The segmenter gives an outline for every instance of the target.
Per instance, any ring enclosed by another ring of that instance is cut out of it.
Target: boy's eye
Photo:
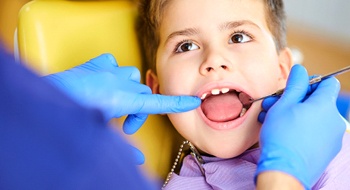
[[[251,37],[243,33],[237,33],[233,35],[230,39],[229,43],[245,43],[251,41],[252,39]]]
[[[180,53],[194,50],[199,49],[199,46],[198,46],[192,42],[189,42],[185,41],[187,42],[182,42],[182,43],[178,45],[175,51],[176,53]]]

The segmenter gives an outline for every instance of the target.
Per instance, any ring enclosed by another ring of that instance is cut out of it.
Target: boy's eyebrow
[[[260,29],[260,27],[258,25],[251,21],[247,20],[241,20],[239,21],[227,22],[221,25],[220,26],[219,28],[222,32],[222,30],[226,30],[238,27],[244,25],[252,25]]]
[[[221,30],[221,31],[230,29],[238,27],[244,25],[252,25],[260,29],[260,28],[258,25],[251,21],[247,20],[241,20],[239,21],[235,21],[223,23],[223,24],[219,26],[219,30]],[[177,31],[176,31],[170,34],[167,38],[165,42],[166,43],[172,38],[176,36],[182,35],[189,36],[199,34],[200,32],[198,29],[194,28],[188,28],[183,30]]]
[[[176,31],[172,33],[167,37],[166,42],[170,40],[172,38],[176,36],[181,35],[189,36],[194,35],[199,33],[199,30],[195,28],[188,28],[183,30],[177,31]]]

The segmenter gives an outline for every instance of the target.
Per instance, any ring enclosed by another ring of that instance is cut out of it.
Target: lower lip
[[[231,121],[225,122],[215,122],[208,119],[204,114],[200,106],[197,110],[198,111],[200,115],[203,119],[206,124],[213,129],[218,130],[228,130],[236,128],[240,126],[246,118],[249,113],[250,109],[248,109],[244,116],[238,118]]]

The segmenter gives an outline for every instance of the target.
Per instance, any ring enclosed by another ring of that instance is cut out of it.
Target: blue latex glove
[[[258,117],[258,121],[262,123],[263,123],[267,113],[270,108],[279,100],[280,96],[270,96],[272,97],[265,98],[262,103],[262,109],[263,109],[260,113]],[[302,101],[308,98],[311,93],[317,88],[318,84],[319,83],[314,83],[316,84],[310,85],[308,87],[307,92],[305,96]],[[310,80],[318,76],[316,75],[312,75],[314,76],[310,76],[309,79]],[[297,67],[299,67],[298,65]],[[296,78],[295,80],[297,80]]]
[[[328,165],[340,150],[342,145],[342,138],[344,134],[346,126],[346,122],[339,113],[336,106],[336,101],[340,88],[339,82],[334,78],[330,78],[310,87],[308,82],[309,78],[304,67],[300,65],[295,65],[290,74],[285,91],[279,100],[275,98],[269,99],[263,102],[264,109],[269,109],[267,114],[262,113],[260,117],[260,121],[264,120],[261,130],[260,138],[261,154],[257,169],[256,176],[261,172],[274,170],[284,172],[295,177],[303,184],[305,188],[310,189],[317,181]]]
[[[52,82],[56,86],[62,90],[82,105],[100,109],[104,114],[107,120],[109,120],[114,117],[118,118],[125,115],[128,115],[123,125],[124,132],[128,134],[132,134],[140,128],[147,118],[147,114],[171,113],[175,113],[188,111],[194,109],[200,105],[201,101],[198,97],[184,96],[167,96],[152,94],[151,89],[147,86],[140,83],[140,71],[135,67],[119,67],[114,57],[110,54],[104,54],[81,65],[66,71],[46,76],[45,78]]]
[[[104,54],[81,65],[65,71],[43,77],[46,79],[64,92],[69,96],[84,106],[100,109],[104,115],[107,121],[114,117],[118,118],[125,115],[128,115],[123,124],[123,131],[127,134],[133,134],[140,128],[147,118],[148,114],[171,113],[175,113],[188,111],[194,109],[200,105],[201,101],[198,97],[186,96],[167,96],[152,94],[151,89],[145,85],[140,84],[140,71],[135,67],[119,67],[114,57],[110,54]],[[132,147],[137,164],[142,164],[144,161],[144,156],[140,151]]]

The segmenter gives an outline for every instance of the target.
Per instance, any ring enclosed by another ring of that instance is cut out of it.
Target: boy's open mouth
[[[210,120],[214,122],[226,122],[231,121],[243,116],[250,107],[252,105],[248,102],[252,99],[249,95],[243,92],[239,92],[235,90],[227,88],[220,89],[214,89],[208,93],[204,93],[201,98],[202,100],[201,108],[205,116]]]

